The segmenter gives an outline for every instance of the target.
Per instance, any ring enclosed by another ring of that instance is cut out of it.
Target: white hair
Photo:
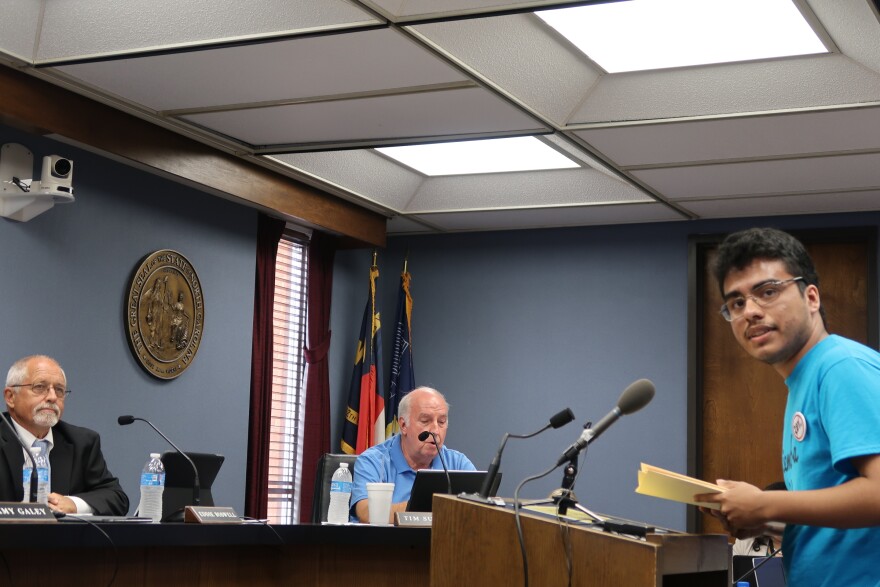
[[[435,395],[444,402],[448,411],[449,405],[442,393],[435,389],[426,386],[422,386],[414,389],[406,394],[400,401],[398,408],[398,417],[406,423],[409,423],[410,419],[411,405],[411,397],[414,392],[428,392]]]
[[[66,375],[60,365],[54,358],[44,355],[31,355],[17,360],[10,368],[7,374],[6,382],[5,386],[14,389],[16,393],[19,388],[13,386],[22,385],[28,376],[28,366],[31,361],[37,359],[44,359],[54,362],[60,369],[65,382],[67,382]]]

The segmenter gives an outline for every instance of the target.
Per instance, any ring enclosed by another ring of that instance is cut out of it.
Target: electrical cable
[[[558,468],[559,465],[555,465],[544,472],[525,479],[516,487],[514,494],[514,503],[515,521],[521,552],[523,564],[523,569],[524,587],[529,587],[528,570],[528,559],[525,547],[520,515],[521,505],[520,507],[519,493],[522,487],[527,483],[541,478],[546,476]]]
[[[99,526],[85,517],[74,514],[66,514],[66,517],[72,518],[76,520],[84,522],[95,528],[97,530],[105,537],[113,549],[114,558],[113,559],[114,564],[113,568],[113,572],[109,582],[107,583],[107,587],[111,587],[115,581],[119,568],[119,554],[117,546],[107,533]]]
[[[757,570],[759,568],[765,564],[774,557],[782,550],[781,544],[779,547],[773,550],[765,557],[763,561],[756,565],[741,576],[733,581],[734,585],[743,580],[751,574],[755,573]]]
[[[30,184],[24,183],[30,180],[22,180],[16,177],[12,177],[11,182],[24,192],[30,192],[31,188]]]
[[[564,549],[564,554],[569,587],[572,585],[573,565],[573,549],[571,539],[570,530],[571,526],[568,519],[561,514],[562,504],[562,500],[557,501],[556,516],[559,524],[560,534]],[[573,492],[582,467],[578,467],[577,471],[570,487],[563,490],[561,497],[572,499]],[[581,456],[581,466],[586,459],[587,450],[584,450]],[[592,424],[588,422],[588,427]]]

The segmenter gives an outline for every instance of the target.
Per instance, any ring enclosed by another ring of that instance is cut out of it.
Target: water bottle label
[[[352,483],[344,481],[331,481],[331,486],[330,491],[332,492],[351,493],[351,487]]]
[[[141,477],[140,486],[164,486],[165,482],[165,473],[148,473],[144,472],[146,473],[142,473]]]

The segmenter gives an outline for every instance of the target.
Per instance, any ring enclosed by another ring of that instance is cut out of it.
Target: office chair
[[[330,500],[330,481],[334,472],[339,468],[340,463],[346,462],[349,463],[349,469],[354,475],[354,468],[357,455],[326,453],[321,456],[318,462],[315,480],[312,514],[312,523],[319,524],[327,521],[327,517]]]

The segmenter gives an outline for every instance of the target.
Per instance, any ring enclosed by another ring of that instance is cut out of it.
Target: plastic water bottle
[[[37,503],[47,504],[50,491],[49,466],[48,460],[39,447],[35,447],[30,449],[36,463],[38,483],[37,486]],[[23,502],[30,502],[30,494],[31,476],[33,472],[32,462],[26,458],[23,465],[23,479],[24,497]]]
[[[162,517],[162,499],[165,482],[165,469],[158,453],[150,453],[150,459],[142,470],[140,482],[140,502],[138,510],[138,516],[151,518],[155,522],[160,522]]]
[[[332,524],[343,524],[348,522],[349,518],[349,511],[352,486],[352,477],[348,467],[348,463],[341,463],[339,468],[335,471],[332,477],[330,491],[330,501],[327,520]]]

